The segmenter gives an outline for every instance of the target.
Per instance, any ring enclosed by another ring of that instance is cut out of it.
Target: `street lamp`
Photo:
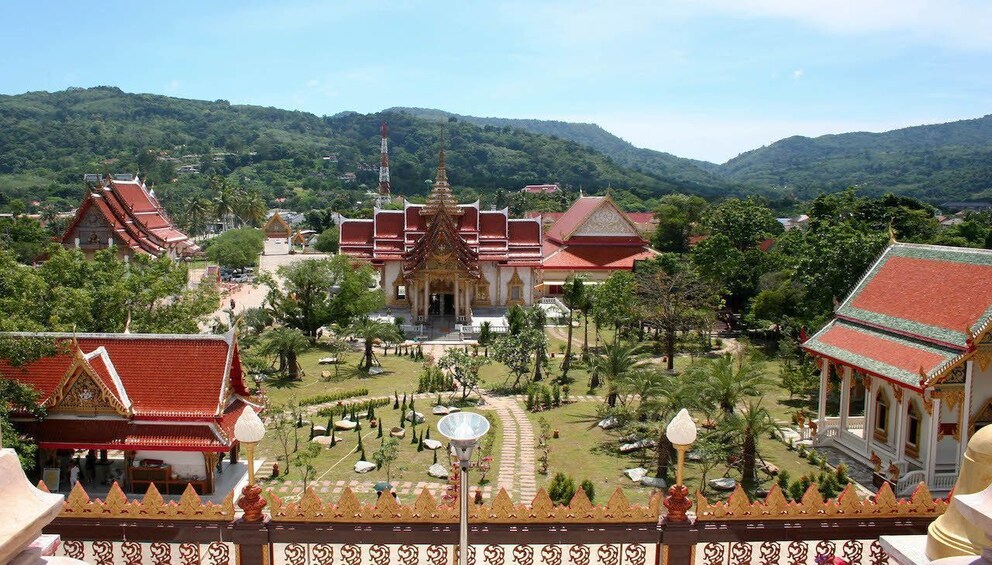
[[[692,506],[687,496],[689,490],[683,485],[685,454],[688,448],[697,439],[697,429],[687,410],[683,408],[671,421],[666,428],[666,437],[672,443],[678,454],[676,477],[676,484],[669,489],[669,496],[665,499],[664,504],[669,511],[665,521],[673,522],[686,522],[686,511]]]
[[[267,503],[261,496],[261,488],[255,484],[254,461],[254,447],[264,437],[265,427],[252,406],[245,406],[234,427],[234,437],[247,449],[248,483],[244,488],[238,502],[238,506],[244,510],[244,522],[255,522],[263,520],[261,512]]]
[[[437,424],[438,431],[449,440],[459,460],[460,472],[460,490],[459,494],[460,512],[460,528],[459,565],[467,565],[468,527],[468,500],[469,496],[468,477],[468,469],[472,452],[479,439],[490,430],[490,422],[480,414],[471,412],[457,412],[443,417]]]

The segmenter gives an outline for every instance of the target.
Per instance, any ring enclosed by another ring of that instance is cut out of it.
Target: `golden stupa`
[[[946,512],[929,525],[926,549],[926,556],[932,560],[955,556],[978,555],[989,543],[985,533],[980,527],[964,518],[953,500]],[[986,426],[980,430],[970,439],[964,456],[960,473],[954,488],[954,495],[972,494],[985,490],[992,482],[992,426]]]

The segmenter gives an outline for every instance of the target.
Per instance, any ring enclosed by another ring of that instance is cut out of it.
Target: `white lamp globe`
[[[235,439],[242,443],[248,444],[249,443],[253,444],[259,442],[264,437],[265,429],[263,422],[258,416],[252,407],[246,405],[235,424],[234,431]]]
[[[675,445],[688,445],[693,443],[697,437],[697,431],[696,426],[688,412],[684,407],[669,423],[666,430],[666,435],[670,442]]]
[[[443,417],[437,424],[438,431],[452,443],[460,460],[464,462],[469,459],[472,449],[480,438],[490,430],[490,422],[480,414],[472,412],[457,412]]]

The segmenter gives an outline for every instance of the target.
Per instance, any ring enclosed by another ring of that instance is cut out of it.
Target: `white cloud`
[[[170,94],[173,94],[178,92],[181,86],[181,81],[175,79],[168,82],[165,86],[165,91]]]
[[[800,68],[800,69],[793,70],[791,74],[792,78],[797,80],[802,78],[805,74],[804,70]]]

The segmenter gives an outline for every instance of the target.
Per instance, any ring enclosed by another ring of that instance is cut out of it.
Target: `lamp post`
[[[666,522],[683,522],[687,520],[686,513],[691,506],[691,502],[688,498],[688,489],[683,485],[685,454],[690,445],[696,440],[697,434],[696,426],[687,410],[683,408],[671,421],[666,428],[666,436],[678,453],[676,477],[676,484],[670,488],[664,504],[668,511]]]
[[[235,438],[247,449],[248,483],[242,490],[242,495],[238,501],[238,505],[244,512],[243,521],[248,522],[258,522],[262,520],[263,516],[261,512],[267,503],[261,496],[261,488],[255,484],[254,461],[254,447],[264,436],[265,428],[263,423],[251,406],[245,406],[235,425],[234,432]]]
[[[480,414],[471,412],[457,412],[445,416],[438,422],[437,426],[440,433],[450,441],[459,460],[460,472],[460,490],[459,494],[460,522],[459,565],[467,565],[468,529],[468,501],[469,497],[468,478],[468,469],[472,452],[479,439],[490,430],[490,422]]]

